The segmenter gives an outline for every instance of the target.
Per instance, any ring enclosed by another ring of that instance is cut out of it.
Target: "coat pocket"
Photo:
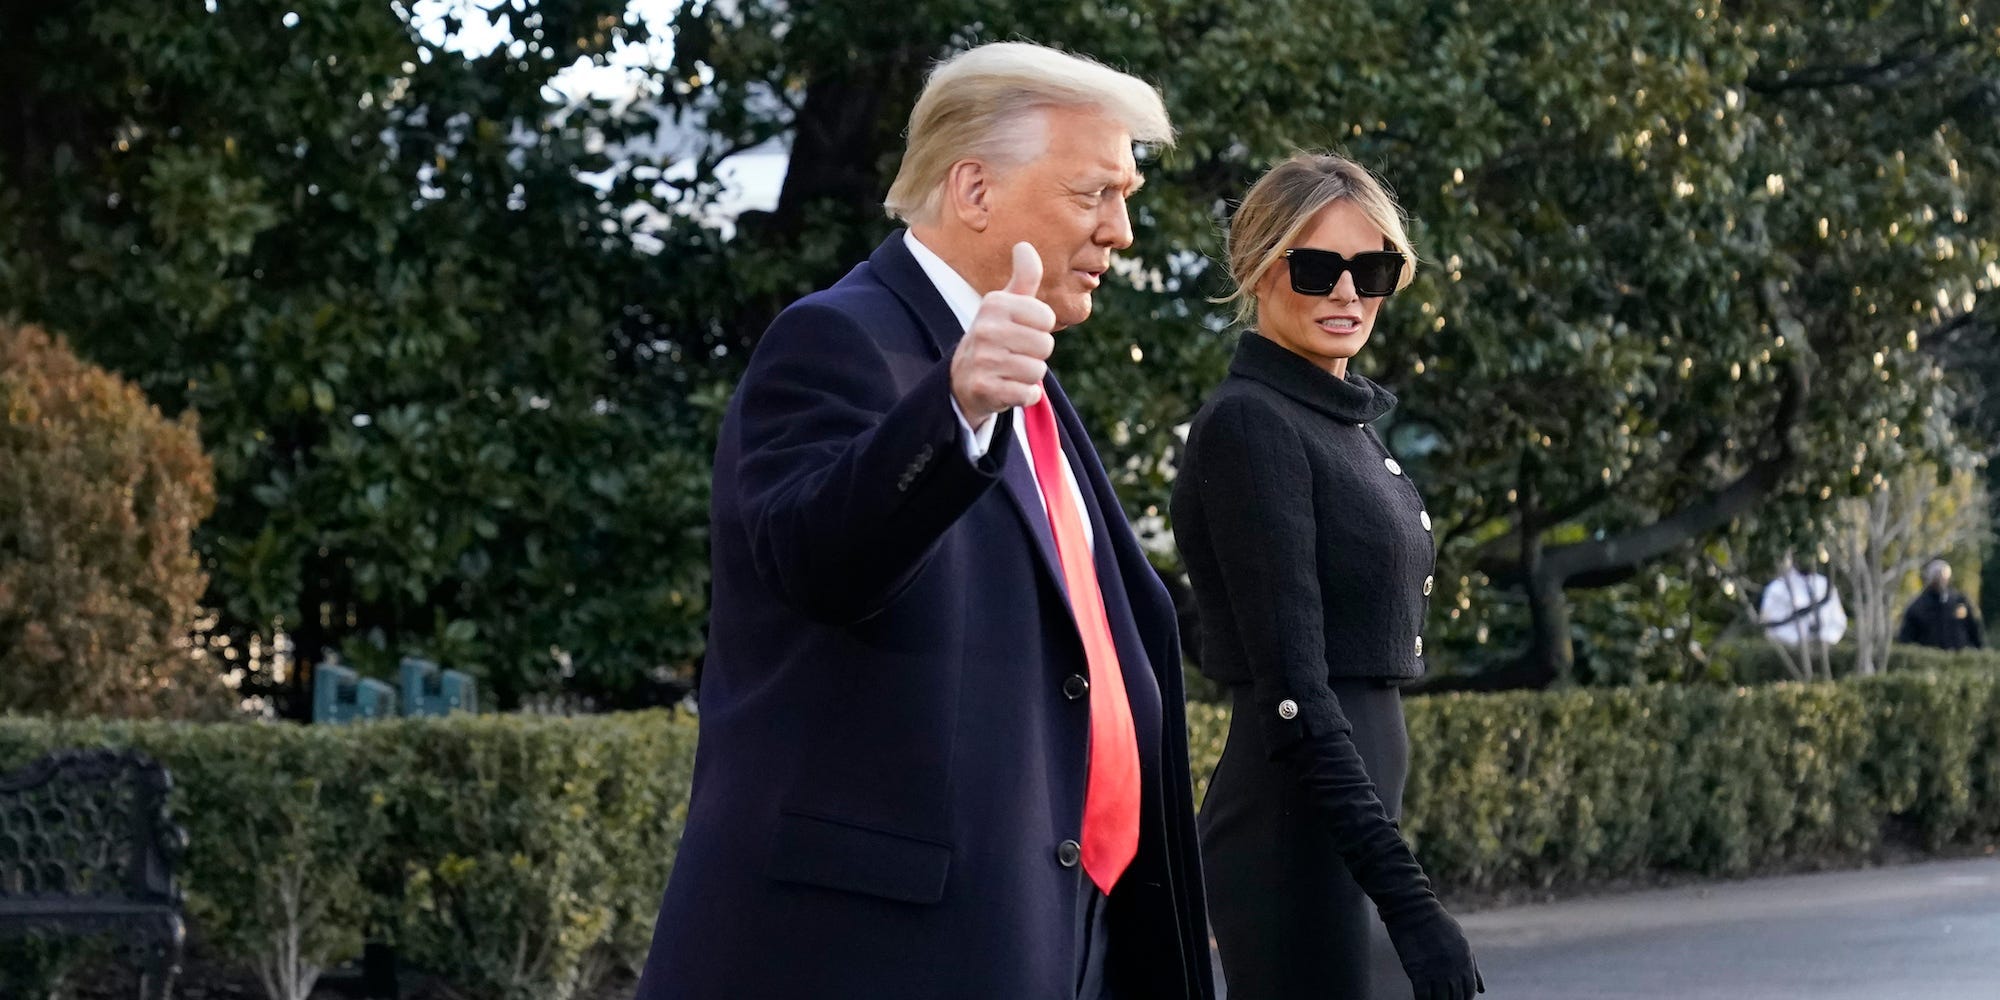
[[[947,844],[881,831],[833,819],[786,811],[779,816],[767,873],[773,879],[869,895],[895,901],[922,904],[938,904],[943,895],[952,849]]]

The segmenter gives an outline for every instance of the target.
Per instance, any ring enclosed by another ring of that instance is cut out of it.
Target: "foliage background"
[[[1442,546],[1433,671],[1473,687],[1694,677],[1736,610],[1721,581],[1825,535],[1829,505],[1916,463],[1971,469],[1994,436],[1991,293],[2000,281],[2000,15],[1980,0],[1510,4],[1143,0],[997,8],[958,1],[694,4],[648,19],[612,0],[492,4],[78,0],[0,12],[0,218],[0,309],[55,329],[171,412],[194,409],[216,470],[217,508],[198,536],[219,635],[311,663],[330,650],[379,673],[411,652],[478,674],[505,706],[552,691],[625,706],[674,698],[698,665],[706,603],[705,511],[714,420],[743,358],[777,307],[838,275],[890,231],[879,210],[908,106],[930,62],[980,40],[1026,37],[1083,50],[1162,84],[1182,137],[1149,160],[1128,277],[1056,358],[1131,509],[1176,571],[1162,512],[1183,424],[1221,374],[1233,335],[1207,302],[1228,205],[1267,164],[1298,146],[1340,148],[1377,168],[1403,196],[1426,260],[1418,283],[1392,303],[1359,366],[1404,399],[1387,430],[1431,501]],[[771,209],[719,218],[731,156],[776,147],[796,162]],[[227,662],[294,715],[298,694],[265,657]],[[580,61],[623,78],[604,100],[551,86]]]

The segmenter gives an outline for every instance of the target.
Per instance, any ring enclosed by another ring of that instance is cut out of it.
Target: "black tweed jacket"
[[[1170,513],[1199,609],[1203,674],[1224,683],[1252,683],[1275,750],[1305,734],[1347,728],[1326,681],[1330,676],[1408,682],[1424,673],[1422,629],[1433,585],[1435,547],[1422,497],[1369,424],[1395,405],[1393,394],[1355,373],[1342,380],[1255,332],[1243,334],[1226,378],[1194,419],[1173,490]]]

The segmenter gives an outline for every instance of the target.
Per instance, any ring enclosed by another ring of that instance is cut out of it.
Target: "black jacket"
[[[1954,592],[1942,595],[1927,587],[1913,600],[1904,613],[1896,641],[1946,650],[1984,647],[1983,633],[1980,621],[1962,593]]]
[[[1422,634],[1435,560],[1429,516],[1418,492],[1368,424],[1394,406],[1393,394],[1355,373],[1341,380],[1255,332],[1244,334],[1226,377],[1192,424],[1172,498],[1173,522],[1201,614],[1201,670],[1211,678],[1230,684],[1253,683],[1276,749],[1307,731],[1328,732],[1340,715],[1325,682],[1330,676],[1407,682],[1423,675]],[[1297,712],[1278,710],[1289,699]]]
[[[1081,874],[1072,851],[1082,823],[1089,727],[1085,656],[1065,593],[1045,510],[1009,422],[1000,424],[985,460],[968,461],[951,405],[949,361],[963,330],[898,233],[841,281],[788,307],[759,342],[721,426],[712,499],[713,600],[700,729],[686,828],[636,995],[641,1000],[762,1000],[766,998],[1017,1000],[1075,995]],[[1107,901],[1109,979],[1127,997],[1205,1000],[1215,997],[1199,863],[1174,610],[1070,405],[1052,376],[1045,385],[1095,539],[1095,568],[1140,741],[1144,809],[1137,855]]]
[[[1394,405],[1394,396],[1357,374],[1339,380],[1274,342],[1252,332],[1242,337],[1228,377],[1194,420],[1171,500],[1175,529],[1200,609],[1203,673],[1230,684],[1250,683],[1265,751],[1296,778],[1300,805],[1317,813],[1353,881],[1373,900],[1418,997],[1468,997],[1480,987],[1476,964],[1461,929],[1445,912],[1367,772],[1329,677],[1405,681],[1423,673],[1421,629],[1432,585],[1434,550],[1423,500],[1368,424]]]

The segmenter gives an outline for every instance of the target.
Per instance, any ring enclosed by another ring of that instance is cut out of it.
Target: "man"
[[[1932,559],[1923,569],[1925,589],[1913,600],[1904,613],[1896,641],[1946,650],[1984,647],[1983,632],[1980,621],[1963,594],[1950,590],[1951,567],[1944,559]]]
[[[1794,648],[1811,643],[1826,646],[1836,645],[1845,634],[1848,621],[1837,590],[1823,573],[1803,573],[1797,568],[1792,553],[1786,552],[1781,559],[1778,575],[1764,589],[1760,603],[1760,615],[1768,638],[1774,642]]]
[[[1101,65],[1038,46],[1013,43],[978,47],[937,67],[916,105],[888,211],[908,224],[838,283],[787,308],[761,340],[726,417],[717,449],[712,510],[713,599],[699,747],[687,825],[638,994],[640,1000],[969,998],[994,1000],[1195,998],[1213,995],[1193,817],[1174,609],[1129,526],[1086,434],[1047,366],[1058,332],[1084,321],[1113,254],[1133,241],[1125,201],[1139,186],[1132,143],[1170,141],[1167,114],[1152,87]]]

